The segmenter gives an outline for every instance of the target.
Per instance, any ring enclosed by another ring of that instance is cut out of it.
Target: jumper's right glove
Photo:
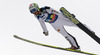
[[[47,32],[44,32],[42,33],[46,35],[44,36],[48,36],[48,30]]]

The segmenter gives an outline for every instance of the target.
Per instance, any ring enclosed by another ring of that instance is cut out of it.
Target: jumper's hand
[[[46,35],[44,36],[48,36],[48,30],[47,32],[44,32],[42,33]]]

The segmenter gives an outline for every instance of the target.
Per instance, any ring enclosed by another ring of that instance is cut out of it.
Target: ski
[[[29,40],[22,38],[16,35],[14,35],[15,38],[28,42],[34,44],[43,46],[56,49],[68,51],[73,52],[85,54],[90,55],[98,55],[96,54],[90,53],[78,50],[74,50],[66,48],[65,48],[54,46],[43,44]]]
[[[100,44],[100,38],[96,35],[95,34],[95,33],[90,30],[77,19],[76,19],[74,14],[72,14],[69,12],[63,7],[61,7],[60,10],[63,14],[64,15],[68,18],[74,23],[82,30],[86,33],[98,43]]]

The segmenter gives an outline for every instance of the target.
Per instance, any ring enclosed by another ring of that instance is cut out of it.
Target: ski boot
[[[72,46],[69,48],[68,49],[76,50],[80,50],[80,47],[76,48],[75,46]]]

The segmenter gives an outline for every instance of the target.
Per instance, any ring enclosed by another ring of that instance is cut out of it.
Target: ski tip
[[[19,36],[15,35],[13,35],[14,38],[15,36],[15,38]]]

